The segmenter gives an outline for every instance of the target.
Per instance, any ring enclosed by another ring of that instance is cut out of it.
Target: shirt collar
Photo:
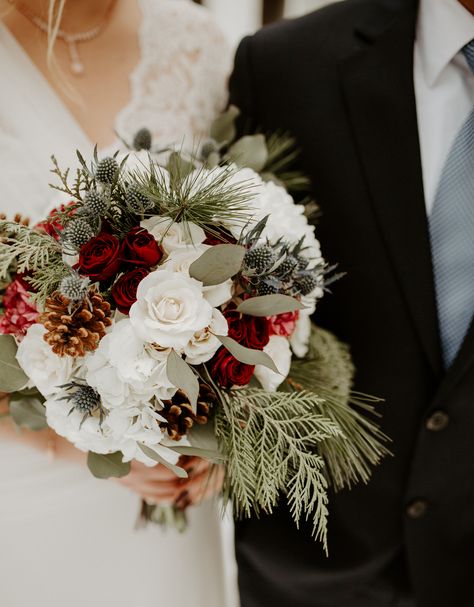
[[[417,28],[417,37],[416,42],[421,61],[421,66],[429,86],[433,86],[442,72],[467,43],[474,39],[474,16],[457,0],[420,0]]]

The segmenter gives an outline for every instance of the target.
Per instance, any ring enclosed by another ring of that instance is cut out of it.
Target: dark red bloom
[[[68,207],[74,207],[77,203],[73,201],[66,204],[62,204],[58,207],[53,209],[49,214],[46,220],[39,222],[36,227],[44,231],[51,236],[57,240],[59,238],[59,234],[64,228],[63,224],[58,220],[58,214],[67,211]],[[76,209],[73,208],[68,214],[68,218],[74,216]]]
[[[81,274],[88,276],[93,281],[104,281],[110,278],[119,271],[120,263],[120,241],[116,236],[102,231],[99,235],[93,238],[81,248],[79,255],[79,261],[77,266]]]
[[[125,273],[115,283],[111,291],[112,296],[117,306],[118,310],[124,314],[128,314],[131,307],[136,301],[136,296],[138,285],[149,273],[147,269],[140,267]]]
[[[225,388],[230,388],[236,385],[240,386],[247,385],[250,381],[254,373],[255,366],[246,364],[239,361],[222,346],[211,361],[211,374],[218,384]]]
[[[29,327],[37,321],[38,315],[38,311],[35,305],[30,301],[31,293],[29,290],[29,286],[21,277],[17,276],[13,282],[9,284],[4,293],[3,300],[4,314],[0,319],[0,334],[12,334],[18,339],[22,339],[26,334]]]
[[[126,236],[122,243],[120,255],[122,261],[133,267],[139,266],[149,268],[158,264],[163,255],[163,251],[156,241],[153,235],[145,229],[139,226],[132,229]]]
[[[257,350],[262,350],[268,344],[270,337],[270,321],[265,317],[259,317],[251,316],[237,312],[235,305],[231,304],[223,313],[227,320],[229,328],[228,336],[246,347]]]
[[[215,228],[215,231],[213,232],[206,231],[206,238],[203,244],[205,244],[213,246],[223,244],[234,244],[237,242],[230,232],[228,232],[225,228],[219,227],[221,228]]]

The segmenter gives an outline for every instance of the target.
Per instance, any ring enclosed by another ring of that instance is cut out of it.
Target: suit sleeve
[[[253,38],[247,35],[240,43],[236,53],[234,64],[234,68],[229,81],[229,103],[238,107],[241,111],[241,115],[238,126],[240,133],[251,132],[258,124],[258,118],[256,114],[255,91],[252,75],[251,47]]]

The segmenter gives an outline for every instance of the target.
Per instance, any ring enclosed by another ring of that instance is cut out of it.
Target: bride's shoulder
[[[199,41],[203,46],[208,45],[214,46],[218,44],[224,49],[228,47],[228,43],[212,13],[207,9],[189,0],[140,0],[145,21],[154,26],[157,39],[162,38],[167,38],[167,34],[172,36],[183,45],[187,42],[194,44]]]

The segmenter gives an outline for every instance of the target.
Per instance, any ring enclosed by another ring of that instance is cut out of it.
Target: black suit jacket
[[[318,308],[317,321],[350,344],[357,369],[356,390],[384,397],[387,403],[381,407],[383,429],[391,438],[394,457],[387,458],[375,472],[370,483],[331,497],[328,560],[303,527],[298,533],[284,510],[258,520],[244,521],[237,526],[236,539],[243,607],[316,607],[327,604],[352,607],[352,599],[363,586],[376,586],[395,559],[404,553],[418,607],[474,607],[474,473],[474,328],[470,331],[452,368],[446,374],[442,367],[420,156],[413,78],[413,52],[418,4],[410,0],[347,0],[304,17],[271,26],[241,42],[231,80],[231,102],[239,106],[250,123],[268,130],[287,129],[294,134],[302,151],[301,163],[312,179],[315,196],[323,211],[318,231],[327,260],[347,273]],[[445,416],[431,417],[440,410]]]

